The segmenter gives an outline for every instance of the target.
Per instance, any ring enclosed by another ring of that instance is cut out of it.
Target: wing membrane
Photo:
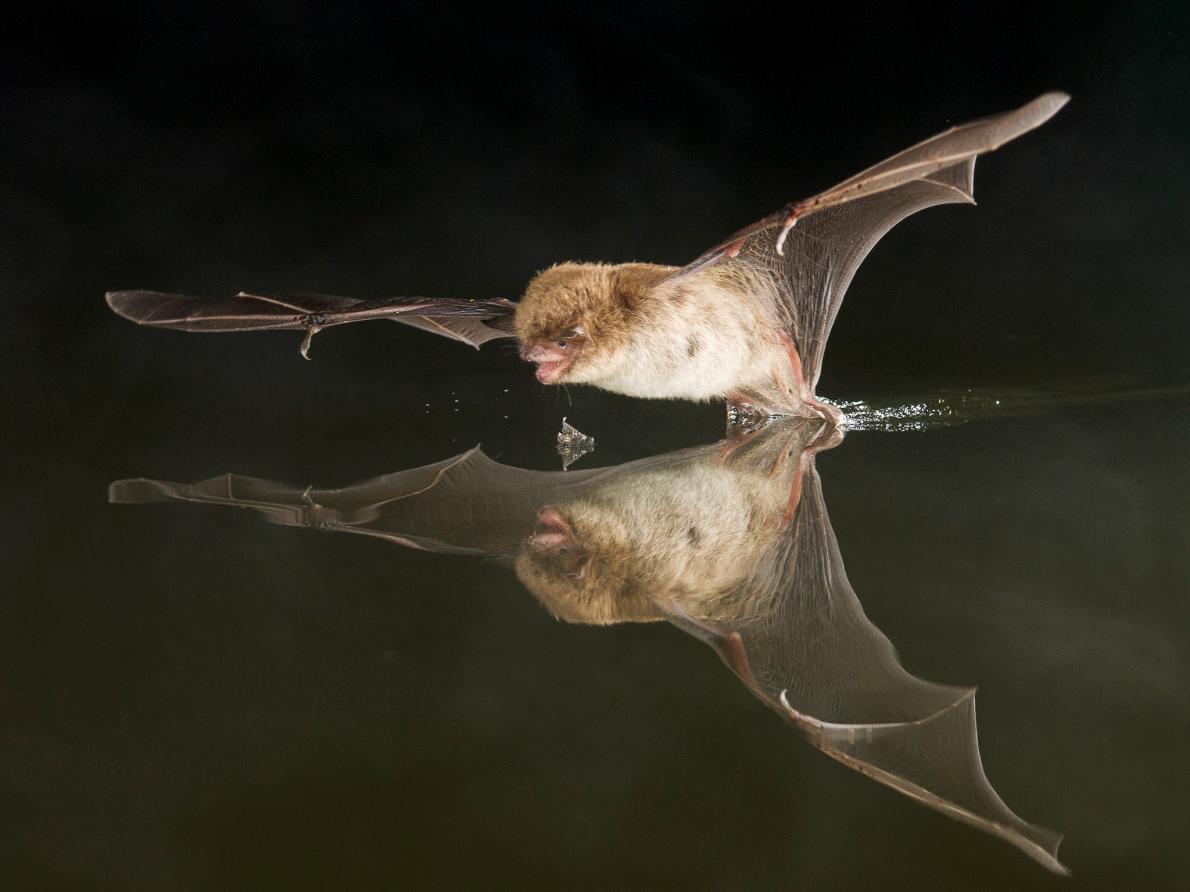
[[[313,334],[332,326],[377,319],[389,319],[469,344],[477,349],[489,340],[512,336],[509,323],[516,305],[505,299],[478,300],[395,297],[369,300],[327,295],[292,295],[278,296],[241,293],[233,297],[213,299],[151,291],[121,291],[107,293],[107,302],[115,313],[137,324],[195,332],[226,332],[256,330],[301,330],[308,333],[301,352],[306,355]]]
[[[812,390],[819,377],[825,345],[839,307],[856,270],[873,247],[896,223],[929,206],[951,203],[973,203],[973,177],[975,158],[1043,124],[1070,99],[1065,93],[1048,93],[1016,110],[955,127],[915,145],[813,197],[791,204],[739,231],[674,275],[687,277],[716,264],[736,264],[748,267],[770,280],[780,296],[778,312],[799,353],[806,382]]]

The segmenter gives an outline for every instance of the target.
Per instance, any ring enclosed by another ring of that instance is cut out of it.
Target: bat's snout
[[[563,348],[539,342],[526,345],[521,349],[521,355],[523,359],[534,363],[555,362],[568,358],[567,351]]]
[[[537,364],[536,378],[542,383],[549,384],[555,383],[572,363],[575,356],[574,351],[568,346],[561,346],[553,342],[536,342],[522,346],[521,355],[523,359]]]

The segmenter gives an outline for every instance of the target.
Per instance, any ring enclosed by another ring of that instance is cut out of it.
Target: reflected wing
[[[971,688],[959,702],[917,722],[882,724],[837,724],[821,722],[787,707],[788,719],[805,734],[810,743],[834,759],[954,819],[1006,840],[1052,871],[1066,875],[1070,872],[1056,857],[1063,835],[1027,822],[1010,810],[988,782],[980,757],[975,714],[975,691]]]
[[[504,465],[489,458],[479,447],[430,465],[395,472],[338,489],[284,483],[229,473],[191,484],[141,478],[114,481],[109,488],[110,503],[137,504],[176,501],[228,505],[256,510],[273,523],[372,536],[412,548],[454,554],[510,555],[516,552],[534,527],[538,510],[546,504],[569,501],[614,475],[662,464],[680,464],[715,454],[718,444],[645,458],[619,466],[575,471],[535,471]]]
[[[477,349],[489,340],[514,336],[511,324],[516,305],[505,299],[482,300],[440,299],[399,297],[370,300],[324,295],[298,295],[276,296],[241,293],[231,298],[211,299],[150,291],[120,291],[107,293],[107,302],[115,313],[138,324],[196,332],[222,332],[256,330],[301,330],[307,333],[300,352],[306,359],[313,335],[326,328],[353,322],[380,319],[396,321],[469,344]]]
[[[254,509],[274,523],[331,531],[349,532],[377,537],[407,547],[444,553],[501,555],[515,552],[533,527],[538,508],[549,501],[565,497],[609,471],[603,468],[577,472],[538,472],[498,464],[477,448],[437,463],[392,473],[339,489],[289,484],[227,473],[192,484],[138,478],[113,482],[108,490],[110,503],[135,504],[176,501],[229,505]]]
[[[1066,872],[1055,856],[1062,836],[1021,820],[1005,805],[986,780],[979,753],[974,714],[974,689],[939,685],[914,677],[902,667],[892,643],[866,616],[848,580],[812,459],[806,464],[795,515],[772,560],[763,561],[738,598],[740,619],[696,620],[684,615],[670,620],[710,644],[757,697],[805,731],[811,742],[835,759],[943,813],[1008,841],[1053,871]]]
[[[813,462],[808,461],[799,484],[800,492],[790,525],[778,544],[759,560],[751,576],[714,617],[697,618],[675,610],[675,604],[663,605],[676,625],[707,642],[760,699],[779,712],[784,712],[780,700],[783,695],[794,708],[821,721],[879,723],[916,721],[954,705],[967,695],[967,688],[938,685],[915,677],[904,669],[891,642],[867,617],[847,577]]]
[[[817,382],[827,338],[842,299],[858,266],[882,236],[905,217],[932,205],[971,202],[975,158],[1047,122],[1070,98],[1064,93],[1048,93],[1014,111],[958,126],[916,145],[811,198],[791,204],[741,230],[674,275],[683,278],[715,264],[740,264],[773,280],[783,295],[782,319],[801,358],[804,376],[811,389]]]

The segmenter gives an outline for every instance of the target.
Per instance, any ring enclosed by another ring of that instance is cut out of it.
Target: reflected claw
[[[783,689],[778,698],[781,705],[785,710],[788,718],[796,724],[803,725],[807,725],[814,728],[820,729],[824,726],[822,722],[814,718],[801,713],[790,705],[787,698],[787,689]]]

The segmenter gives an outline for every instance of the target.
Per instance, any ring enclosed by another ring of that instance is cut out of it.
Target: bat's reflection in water
[[[973,688],[937,686],[904,671],[889,640],[867,619],[848,581],[822,495],[814,455],[839,442],[835,429],[817,420],[789,419],[733,439],[605,469],[543,473],[500,465],[477,449],[432,465],[401,471],[341,489],[295,486],[229,474],[190,485],[140,479],[112,483],[111,502],[188,501],[252,507],[277,523],[364,534],[422,550],[488,556],[509,567],[552,614],[568,622],[596,624],[666,620],[710,645],[748,689],[834,759],[959,821],[1003,838],[1052,871],[1065,872],[1056,855],[1061,835],[1021,820],[1000,799],[984,775],[977,742]]]

